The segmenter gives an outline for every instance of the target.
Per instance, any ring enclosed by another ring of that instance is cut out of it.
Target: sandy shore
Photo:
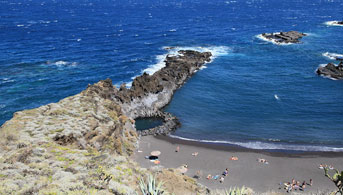
[[[296,180],[309,182],[311,178],[313,181],[313,186],[307,186],[307,191],[316,193],[335,189],[334,185],[329,179],[324,176],[324,171],[318,168],[320,163],[331,165],[339,170],[343,169],[343,153],[321,152],[293,153],[260,151],[231,146],[193,142],[181,140],[163,136],[144,136],[140,140],[138,149],[134,156],[135,160],[143,167],[148,168],[155,165],[147,159],[143,158],[151,153],[151,151],[158,150],[162,152],[159,158],[163,167],[168,168],[175,168],[188,163],[188,170],[187,175],[193,177],[198,170],[201,170],[203,176],[197,181],[211,189],[224,188],[229,188],[233,186],[246,186],[251,188],[256,192],[264,192],[268,191],[285,192],[285,190],[279,188],[279,183],[291,181],[293,177]],[[218,180],[206,180],[207,174],[216,175],[221,175],[226,168],[229,168],[229,174],[221,184]],[[265,158],[270,164],[264,164],[257,161],[258,158]],[[230,160],[231,156],[239,157],[237,161]],[[180,152],[175,152],[176,146],[180,146]],[[198,152],[198,156],[192,156],[192,152]]]

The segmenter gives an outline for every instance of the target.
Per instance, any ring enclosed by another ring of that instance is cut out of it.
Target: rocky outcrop
[[[341,61],[336,67],[336,65],[332,63],[328,63],[327,65],[323,67],[319,67],[316,72],[319,76],[320,75],[334,79],[343,79],[343,61]]]
[[[337,24],[342,25],[343,25],[343,21],[338,21]]]
[[[150,117],[160,117],[165,121],[162,126],[146,131],[139,131],[143,135],[167,134],[177,128],[180,124],[176,117],[172,117],[171,114],[165,113],[161,113],[160,109],[169,103],[173,95],[174,91],[183,85],[185,81],[189,78],[207,62],[210,62],[212,56],[210,52],[200,52],[188,50],[180,50],[179,55],[171,56],[167,56],[165,60],[165,67],[156,72],[152,75],[145,73],[142,75],[135,78],[130,89],[126,88],[124,83],[119,90],[114,93],[114,97],[117,102],[121,104],[123,112],[132,119]]]
[[[289,31],[289,32],[271,33],[263,33],[262,36],[267,39],[269,40],[273,40],[276,43],[280,44],[285,43],[283,44],[292,43],[299,43],[301,38],[305,36],[308,36],[304,33],[303,33],[295,31]]]
[[[179,87],[206,62],[210,61],[211,54],[192,51],[180,51],[178,56],[168,56],[166,60],[166,66],[152,75],[143,74],[135,79],[130,90],[123,86],[118,89],[112,85],[112,81],[107,79],[89,86],[79,94],[64,99],[58,102],[42,106],[38,108],[16,112],[12,119],[3,124],[0,129],[0,194],[137,194],[140,179],[152,173],[163,180],[177,181],[179,187],[175,186],[175,182],[165,185],[167,191],[174,192],[181,192],[185,194],[208,194],[208,190],[189,177],[175,173],[170,169],[166,170],[162,168],[157,171],[142,168],[129,157],[137,147],[138,137],[134,124],[133,118],[157,116],[164,119],[163,125],[146,131],[142,131],[142,135],[153,134],[166,134],[180,125],[177,118],[160,110],[164,106],[169,103],[174,91]]]

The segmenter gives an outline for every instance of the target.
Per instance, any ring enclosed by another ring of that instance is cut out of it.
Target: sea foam
[[[288,144],[282,143],[278,140],[272,143],[257,141],[251,142],[253,141],[245,142],[226,141],[214,140],[202,140],[186,138],[178,136],[172,135],[167,135],[173,138],[189,141],[199,142],[206,143],[223,144],[234,145],[242,147],[251,149],[264,150],[275,150],[296,151],[311,151],[332,152],[343,152],[343,148],[336,147],[320,146],[312,145]]]
[[[340,21],[328,21],[323,24],[325,24],[329,26],[339,26],[343,27],[343,25],[337,23]]]
[[[46,64],[50,65],[54,65],[59,67],[66,66],[75,66],[79,64],[76,62],[71,62],[60,60],[59,61],[51,62],[52,61],[47,61]]]
[[[326,52],[321,54],[323,55],[322,56],[326,57],[332,60],[336,60],[337,57],[343,58],[343,54],[332,53]]]
[[[210,52],[212,53],[211,62],[217,57],[226,55],[230,52],[230,48],[226,46],[211,46],[209,47],[164,47],[162,48],[169,51],[165,54],[159,55],[156,56],[156,59],[157,63],[147,66],[149,67],[145,69],[141,72],[143,73],[145,72],[150,75],[154,74],[156,72],[161,69],[166,65],[164,61],[168,55],[171,56],[182,55],[178,53],[178,51],[183,50],[193,50],[201,52]]]

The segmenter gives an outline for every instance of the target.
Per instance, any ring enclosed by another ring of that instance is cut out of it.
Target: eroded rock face
[[[303,33],[295,31],[289,31],[289,32],[271,33],[263,33],[262,36],[267,39],[272,40],[273,40],[277,43],[299,43],[301,38],[305,36],[308,36],[304,33]]]
[[[316,72],[317,72],[318,75],[322,75],[330,78],[337,79],[343,79],[343,62],[339,62],[341,63],[337,66],[336,65],[332,63],[328,63],[327,65],[323,67],[319,67]]]
[[[127,89],[124,84],[120,88],[114,95],[115,99],[120,103],[124,114],[133,119],[140,117],[160,117],[165,121],[163,125],[155,128],[144,131],[138,131],[143,135],[148,135],[167,134],[179,127],[180,123],[177,118],[168,113],[161,112],[160,109],[169,103],[175,90],[182,86],[186,80],[192,76],[196,71],[200,69],[202,65],[211,60],[212,53],[208,52],[200,52],[188,50],[181,50],[177,56],[167,56],[165,60],[166,66],[158,71],[151,75],[145,73],[142,75],[135,78],[130,89]]]
[[[132,83],[132,87],[128,90],[123,84],[119,90],[117,94],[116,92],[116,97],[120,102],[125,103],[129,103],[135,99],[140,99],[150,95],[151,94],[159,94],[165,90],[171,90],[173,91],[179,87],[197,70],[205,63],[210,61],[211,53],[207,52],[202,53],[200,52],[188,50],[181,50],[177,56],[167,56],[165,60],[166,66],[158,71],[151,75],[144,73],[142,75],[135,78]]]

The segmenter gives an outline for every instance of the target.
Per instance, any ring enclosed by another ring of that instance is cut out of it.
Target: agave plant
[[[335,170],[335,174],[332,176],[330,176],[328,172],[329,170],[330,169],[326,167],[325,169],[324,167],[325,176],[329,178],[332,182],[334,182],[336,186],[339,189],[333,194],[336,194],[341,193],[339,194],[343,195],[343,171],[339,172],[336,168]]]
[[[160,195],[165,194],[165,190],[163,188],[164,181],[163,183],[162,181],[157,184],[156,181],[156,177],[150,174],[147,179],[148,179],[147,184],[141,177],[140,181],[139,186],[140,184],[140,189],[143,195]]]
[[[239,187],[230,188],[229,191],[226,191],[225,189],[225,194],[228,195],[244,195],[248,194],[248,191],[246,187],[244,186],[241,188],[237,188]]]

